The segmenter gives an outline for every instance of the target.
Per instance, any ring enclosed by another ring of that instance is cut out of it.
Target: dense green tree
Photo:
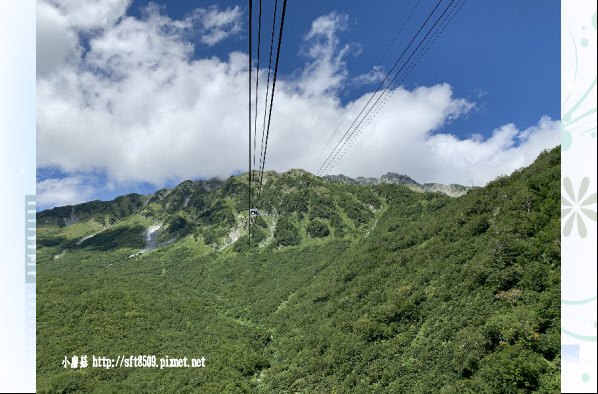
[[[275,230],[274,234],[274,238],[277,245],[285,246],[298,245],[300,242],[299,233],[297,227],[293,223],[289,216],[283,216],[278,219]]]
[[[253,218],[251,246],[247,236],[247,174],[212,184],[189,182],[145,196],[130,195],[110,202],[92,202],[38,213],[37,246],[37,386],[39,392],[148,392],[152,391],[197,392],[469,392],[496,393],[559,392],[560,383],[560,149],[542,153],[533,164],[455,199],[436,193],[417,193],[404,186],[387,184],[370,187],[332,183],[298,170],[267,174],[260,207],[272,215]],[[63,368],[59,363],[67,356],[79,355],[112,357],[136,355],[206,358],[206,368]],[[148,227],[158,224],[169,239],[185,233],[174,242],[140,254]]]
[[[310,237],[317,238],[322,238],[328,236],[330,232],[329,228],[326,223],[325,223],[320,220],[314,219],[309,224],[306,229],[307,233]]]

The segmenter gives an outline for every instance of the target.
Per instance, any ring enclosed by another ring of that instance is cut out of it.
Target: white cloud
[[[70,26],[68,20],[54,7],[44,2],[38,2],[36,9],[36,63],[37,73],[46,74],[50,73],[56,68],[62,65],[70,59],[79,55],[78,40],[76,33],[69,28]]]
[[[93,30],[110,28],[125,14],[126,10],[132,2],[132,0],[104,0],[100,1],[96,0],[37,0],[37,6],[44,5],[53,7],[68,20],[70,26],[78,31],[87,32]]]
[[[202,26],[201,31],[202,35],[200,40],[207,45],[212,46],[230,36],[240,32],[242,23],[241,19],[242,13],[239,7],[229,8],[223,11],[220,11],[214,6],[207,9],[197,9],[194,13],[194,18],[198,19]]]
[[[146,8],[146,17],[142,20],[131,17],[124,18],[117,25],[89,41],[90,49],[85,58],[85,65],[91,67],[93,72],[102,72],[111,80],[121,81],[125,77],[134,78],[136,74],[145,73],[147,77],[162,82],[168,81],[176,71],[176,65],[183,59],[187,59],[193,54],[193,45],[184,38],[186,30],[192,28],[192,24],[189,20],[183,21],[174,21],[167,17],[160,14],[157,5]]]
[[[49,178],[37,183],[36,188],[36,200],[38,209],[43,209],[58,206],[71,205],[87,201],[93,196],[93,188],[87,185],[84,177],[78,176],[59,179],[55,178]]]
[[[362,74],[357,76],[352,79],[353,84],[358,85],[367,85],[382,81],[386,74],[382,70],[380,66],[374,66],[370,72]]]
[[[347,76],[346,62],[342,59],[351,49],[350,45],[340,46],[340,42],[337,36],[337,32],[347,29],[348,16],[332,12],[313,21],[310,31],[306,34],[305,39],[307,48],[302,51],[304,55],[310,58],[311,62],[306,64],[297,87],[307,96],[321,96],[327,94],[335,94],[341,87]]]
[[[506,175],[519,168],[529,165],[542,150],[556,146],[560,143],[560,121],[554,121],[547,117],[543,117],[538,124],[521,131],[514,124],[508,124],[492,131],[491,137],[484,140],[479,134],[466,139],[459,139],[455,135],[446,133],[430,133],[435,130],[438,119],[425,121],[426,114],[442,114],[442,111],[435,111],[429,107],[425,97],[415,98],[413,92],[407,92],[404,101],[397,97],[388,103],[398,110],[385,110],[386,114],[381,114],[385,121],[378,119],[368,131],[367,138],[359,139],[348,155],[339,162],[334,172],[366,176],[379,176],[388,171],[392,171],[407,174],[421,183],[427,182],[452,183],[481,186],[501,175]],[[433,91],[442,87],[431,87],[430,95],[439,94]],[[452,115],[448,112],[439,119],[447,119]],[[444,101],[448,108],[450,101]]]
[[[234,171],[247,171],[247,54],[232,52],[227,59],[212,58],[194,59],[194,47],[186,38],[202,17],[201,26],[217,41],[218,29],[235,32],[238,21],[238,7],[219,12],[214,8],[197,10],[187,19],[174,20],[160,13],[157,6],[150,6],[142,19],[127,17],[120,7],[125,2],[113,2],[115,12],[100,13],[102,21],[83,23],[77,13],[70,15],[67,8],[51,7],[52,3],[42,2],[48,10],[38,7],[38,24],[51,26],[57,37],[52,55],[46,53],[47,68],[37,76],[37,164],[40,168],[55,167],[69,175],[105,171],[109,185],[119,185],[132,182],[149,182],[159,187],[169,182],[201,177],[230,176]],[[404,173],[421,182],[480,184],[530,163],[542,149],[558,145],[560,137],[558,122],[543,118],[538,125],[521,131],[511,124],[499,127],[487,141],[478,136],[462,140],[449,133],[451,121],[471,110],[474,104],[454,97],[450,85],[443,84],[407,91],[399,87],[333,172],[351,175],[379,176],[389,171]],[[280,172],[293,168],[310,169],[348,108],[353,108],[343,125],[347,126],[369,98],[370,92],[359,98],[355,104],[340,105],[339,91],[350,79],[344,59],[351,51],[351,46],[341,44],[336,34],[346,28],[348,16],[332,13],[316,19],[305,37],[304,55],[309,59],[305,67],[289,76],[278,76],[266,167]],[[38,189],[48,203],[62,204],[82,201],[92,196],[91,186],[79,175],[63,181],[52,179],[40,182]],[[91,26],[97,26],[89,42],[89,50],[82,54],[76,37]],[[258,115],[258,131],[262,129],[262,117]],[[263,114],[263,103],[260,99],[258,114]],[[266,87],[262,84],[260,94],[264,97]]]

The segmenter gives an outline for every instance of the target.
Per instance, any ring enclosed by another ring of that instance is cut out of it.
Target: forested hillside
[[[530,166],[455,198],[392,184],[362,186],[330,182],[301,170],[266,174],[260,210],[270,214],[255,219],[250,245],[247,232],[247,174],[220,181],[187,181],[170,190],[163,189],[149,196],[127,195],[110,202],[92,202],[38,213],[37,252],[37,383],[39,392],[107,391],[112,392],[438,392],[515,393],[560,391],[560,147],[544,153]],[[134,355],[179,358],[206,358],[206,368],[64,368],[61,363],[67,355],[114,357]]]

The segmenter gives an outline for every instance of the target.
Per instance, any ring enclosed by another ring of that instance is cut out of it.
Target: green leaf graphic
[[[563,218],[567,216],[572,210],[572,208],[563,208],[561,214],[561,218]]]
[[[586,193],[589,186],[589,181],[588,177],[584,177],[580,185],[578,193],[577,201],[580,201]]]
[[[563,185],[567,193],[571,200],[571,201],[576,202],[575,196],[574,194],[573,187],[571,181],[568,177],[565,177],[563,181]]]
[[[582,218],[580,214],[578,213],[575,215],[577,216],[578,232],[581,237],[581,238],[585,238],[587,235],[587,230]]]
[[[568,206],[572,206],[572,204],[566,197],[562,196],[561,199],[561,205]]]
[[[568,237],[571,233],[572,228],[575,217],[575,215],[571,215],[565,224],[563,231],[563,235],[566,237]]]
[[[597,221],[597,212],[585,208],[581,208],[581,211],[590,219],[595,222]]]
[[[595,192],[594,194],[590,196],[585,200],[581,203],[581,206],[586,206],[594,204],[597,200],[597,195]]]

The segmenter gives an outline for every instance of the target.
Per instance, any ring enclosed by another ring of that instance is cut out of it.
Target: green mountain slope
[[[38,213],[37,383],[39,392],[104,391],[261,392],[557,392],[560,385],[560,149],[542,153],[534,164],[455,199],[436,193],[420,193],[400,185],[359,186],[329,182],[300,170],[267,174],[260,209],[271,214],[256,218],[250,246],[247,235],[247,173],[207,187],[204,182],[185,182],[171,190],[161,190],[149,196],[128,195],[109,202],[94,202]],[[107,356],[149,355],[206,359],[206,368],[62,368],[61,361],[74,355]]]

